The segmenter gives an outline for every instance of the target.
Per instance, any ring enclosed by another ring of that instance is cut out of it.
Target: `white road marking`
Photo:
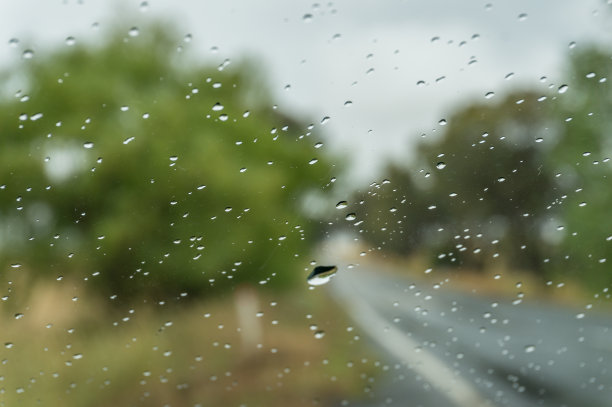
[[[492,402],[484,400],[470,383],[454,373],[441,361],[435,355],[420,347],[418,343],[395,327],[364,301],[356,299],[353,295],[347,294],[346,289],[339,289],[342,293],[343,299],[347,305],[346,310],[354,321],[359,324],[362,330],[387,351],[396,358],[424,377],[431,385],[439,390],[457,407],[479,407],[492,406]]]

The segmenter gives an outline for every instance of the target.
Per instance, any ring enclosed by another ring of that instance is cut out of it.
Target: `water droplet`
[[[14,344],[11,342],[5,342],[4,346],[6,347],[4,348],[10,349],[14,347]]]
[[[525,353],[530,353],[534,352],[536,348],[535,345],[526,345],[524,349]]]
[[[345,219],[348,221],[354,221],[356,218],[356,214],[354,213],[350,213],[346,215]]]
[[[338,270],[336,266],[316,266],[307,278],[307,282],[311,285],[315,286],[322,285],[328,283]]]
[[[491,91],[485,94],[485,98],[488,99],[490,99],[495,96],[495,93]]]
[[[10,265],[12,266],[10,267],[15,268],[19,268],[23,266],[19,263],[14,263]]]
[[[330,117],[329,116],[325,116],[321,121],[321,123],[320,121],[321,125],[325,125],[330,119]]]
[[[192,38],[192,34],[189,33],[185,35],[183,40],[187,43],[191,42],[193,37]]]
[[[120,109],[122,112],[125,112],[129,110],[129,106],[125,105],[123,106],[121,106]]]
[[[9,46],[13,48],[17,47],[19,40],[16,38],[11,38],[8,42]]]
[[[352,106],[353,102],[349,100],[348,100],[344,102],[344,106],[347,107],[348,107]]]
[[[501,183],[506,181],[506,178],[502,177],[500,177],[496,180]]]
[[[438,124],[441,126],[445,126],[447,123],[446,119],[442,119],[440,120],[439,120]]]
[[[424,86],[425,85],[425,81],[424,80],[420,80],[416,82],[416,85],[420,87]]]
[[[92,142],[85,142],[83,145],[84,148],[89,149],[93,148],[94,147],[94,143]]]
[[[128,31],[129,36],[134,37],[138,36],[139,35],[139,31],[138,27],[133,27]]]
[[[150,4],[146,1],[142,1],[144,2],[141,2],[139,7],[141,12],[145,12],[148,11],[149,5]]]
[[[248,169],[244,167],[240,169],[239,172],[242,173],[246,172],[247,170]]]
[[[319,161],[318,160],[317,158],[314,158],[310,160],[308,164],[311,165],[315,164]]]
[[[74,46],[76,42],[75,38],[71,36],[68,36],[65,41],[66,45],[70,46]]]
[[[304,14],[302,18],[303,22],[308,23],[312,22],[313,18],[312,14]]]
[[[580,313],[576,315],[575,318],[578,319],[582,319],[586,316],[585,315],[584,313]]]
[[[446,163],[442,162],[440,162],[436,164],[436,168],[440,170],[445,168],[446,167]]]
[[[322,142],[318,142],[313,146],[318,149],[319,148],[323,146],[323,143]]]
[[[78,360],[83,358],[83,354],[82,353],[78,353],[73,355],[73,359]]]
[[[24,316],[24,314],[22,313],[16,313],[14,316],[14,318],[18,320],[23,318]]]
[[[528,16],[528,14],[526,13],[522,13],[518,15],[518,20],[521,21],[521,22],[526,20]]]
[[[314,332],[314,337],[317,339],[321,339],[325,336],[325,332],[321,330]]]
[[[178,156],[170,156],[169,159],[170,161],[175,162],[178,160]]]
[[[29,49],[23,51],[22,56],[23,59],[32,59],[34,56],[34,51]]]
[[[218,102],[214,104],[212,108],[213,111],[220,111],[224,109],[224,106]]]
[[[336,204],[336,209],[343,209],[347,207],[348,206],[348,202],[346,201],[341,201]]]
[[[567,92],[568,88],[568,85],[564,84],[560,86],[559,85],[558,92],[558,93],[562,94],[566,92]]]

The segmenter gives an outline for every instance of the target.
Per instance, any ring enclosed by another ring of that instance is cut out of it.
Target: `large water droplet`
[[[92,142],[87,142],[83,144],[84,148],[89,149],[93,148],[94,147],[94,143]]]
[[[138,27],[133,27],[129,30],[128,34],[132,37],[135,37],[139,35],[139,31]]]
[[[338,270],[336,266],[316,266],[307,278],[307,282],[311,285],[315,286],[322,285],[328,283]]]
[[[536,348],[535,345],[529,345],[525,346],[524,350],[526,353],[530,353],[534,352]]]
[[[34,51],[29,49],[23,51],[22,56],[23,59],[32,59],[34,56]]]
[[[312,14],[304,14],[302,18],[303,22],[308,23],[312,22],[313,18]]]
[[[341,201],[337,203],[336,206],[337,209],[343,209],[347,207],[348,206],[348,202],[346,201]]]
[[[440,162],[436,164],[436,168],[440,170],[445,168],[446,167],[446,163],[442,162]]]
[[[562,94],[566,92],[568,89],[568,85],[564,84],[562,85],[558,88],[558,93]]]

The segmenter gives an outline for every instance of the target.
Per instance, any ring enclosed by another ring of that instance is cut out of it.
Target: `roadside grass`
[[[237,406],[326,406],[348,399],[354,400],[366,395],[373,377],[381,367],[337,305],[322,288],[311,290],[304,286],[278,295],[252,287],[258,306],[251,302],[247,314],[255,324],[248,329],[262,332],[249,333],[241,326],[236,311],[237,293],[206,301],[193,301],[171,305],[141,304],[119,309],[107,306],[110,300],[96,297],[73,281],[34,282],[26,279],[15,279],[11,284],[11,293],[4,298],[1,325],[0,406]]]
[[[362,265],[377,269],[383,272],[402,274],[409,277],[416,283],[426,284],[430,286],[437,286],[478,295],[494,296],[500,298],[533,300],[559,304],[574,307],[583,307],[587,304],[595,302],[603,309],[612,310],[611,292],[605,287],[599,292],[593,292],[587,289],[581,281],[574,276],[559,277],[555,280],[548,280],[527,270],[519,270],[510,268],[501,260],[493,263],[484,270],[477,270],[464,267],[432,266],[426,256],[418,254],[404,257],[387,253],[381,250],[373,250],[362,247],[357,247],[350,251],[345,251],[343,255],[345,261],[357,265]]]

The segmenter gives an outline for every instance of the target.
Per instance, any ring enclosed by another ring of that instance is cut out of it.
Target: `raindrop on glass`
[[[336,206],[337,209],[343,209],[347,207],[348,206],[348,202],[346,201],[341,201],[337,203]]]

